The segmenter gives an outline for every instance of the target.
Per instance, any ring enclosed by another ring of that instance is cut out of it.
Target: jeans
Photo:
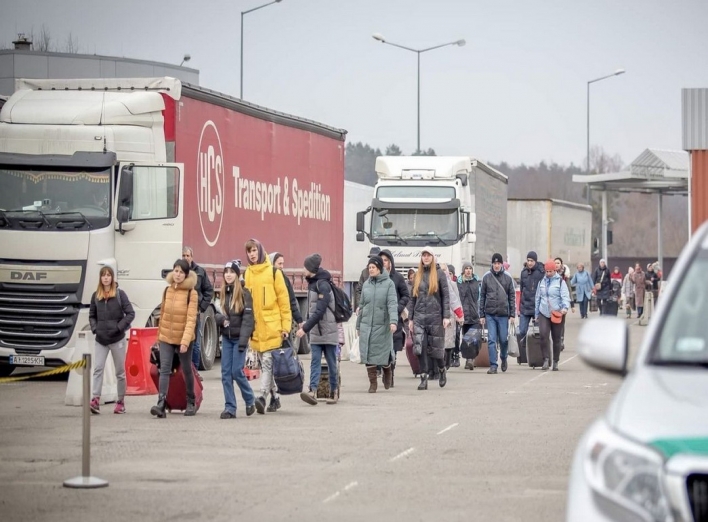
[[[580,309],[581,318],[587,318],[589,300],[588,300],[587,296],[583,296],[582,300],[578,301]]]
[[[103,385],[103,377],[105,365],[109,351],[112,355],[116,372],[118,400],[123,402],[126,390],[126,376],[125,365],[127,341],[123,339],[117,342],[105,346],[95,341],[95,362],[93,376],[93,397],[100,397]]]
[[[321,363],[322,353],[324,352],[325,357],[328,367],[330,390],[333,394],[337,389],[338,385],[337,364],[337,358],[336,353],[337,345],[331,345],[311,344],[311,355],[310,384],[309,391],[316,391],[319,384],[321,372]]]
[[[177,352],[179,357],[181,367],[185,382],[187,395],[187,399],[195,401],[194,384],[194,376],[192,370],[192,347],[190,346],[185,353],[180,353],[180,345],[173,345],[160,341],[160,363],[159,394],[162,396],[167,396],[168,391],[174,353]]]
[[[501,359],[506,361],[508,354],[508,324],[509,318],[505,316],[500,316],[486,315],[486,324],[488,332],[488,348],[490,364],[491,368],[497,368],[498,353],[497,344],[501,344]]]
[[[246,350],[239,350],[239,341],[222,336],[221,364],[222,385],[224,393],[225,403],[225,410],[235,415],[237,407],[233,382],[235,381],[239,388],[243,399],[247,407],[253,405],[255,401],[255,397],[249,382],[244,373],[244,368],[246,357]]]
[[[550,359],[550,348],[549,343],[551,339],[553,343],[553,361],[555,362],[559,361],[560,355],[562,348],[562,334],[564,323],[554,323],[548,318],[542,314],[539,314],[538,320],[539,326],[540,342],[543,359]]]
[[[258,354],[261,366],[261,375],[260,382],[261,386],[260,393],[264,399],[270,392],[273,398],[278,398],[279,396],[273,373],[273,360],[272,351],[266,351]]]
[[[517,334],[522,337],[525,337],[528,331],[529,324],[533,320],[534,316],[524,315],[519,315],[519,327],[517,330]]]
[[[196,369],[198,370],[200,365],[201,351],[200,342],[201,344],[200,312],[197,315],[195,339],[192,344],[192,361]]]

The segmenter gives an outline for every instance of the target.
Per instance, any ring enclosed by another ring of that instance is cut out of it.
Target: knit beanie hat
[[[241,272],[240,269],[240,264],[238,260],[233,260],[231,261],[227,261],[224,266],[225,269],[229,269],[233,270],[236,274],[237,277],[240,277]]]
[[[383,273],[383,263],[382,259],[378,256],[373,256],[369,258],[369,260],[367,266],[372,265],[376,266],[379,271]]]
[[[538,261],[537,253],[534,251],[529,251],[527,255],[527,259],[531,259],[536,262]]]
[[[462,271],[465,272],[463,271],[467,268],[473,269],[473,265],[469,262],[464,262],[462,266]]]
[[[498,253],[494,253],[492,257],[492,264],[496,262],[501,263],[503,263],[503,259],[502,255]]]
[[[309,272],[313,274],[317,272],[320,267],[321,262],[322,258],[319,254],[315,253],[305,258],[304,264],[304,268]]]
[[[556,271],[556,267],[555,262],[553,259],[549,259],[545,262],[544,267],[546,271]]]

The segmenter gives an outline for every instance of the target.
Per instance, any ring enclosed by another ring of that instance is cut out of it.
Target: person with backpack
[[[192,361],[196,369],[199,370],[201,359],[201,314],[207,310],[212,300],[214,293],[213,286],[205,270],[194,262],[193,255],[193,249],[186,245],[183,249],[182,258],[190,264],[190,271],[195,272],[197,279],[195,289],[198,293],[199,309],[199,314],[197,318],[195,339],[192,348]],[[197,376],[200,381],[204,379],[197,372]]]
[[[462,338],[471,329],[481,327],[478,308],[479,304],[480,290],[480,283],[477,277],[473,272],[473,267],[471,263],[465,262],[462,267],[462,273],[458,280],[458,286],[464,317],[461,332]],[[467,358],[466,360],[465,369],[474,370],[474,366],[473,359]]]
[[[384,267],[382,258],[378,256],[371,256],[368,266],[369,277],[363,285],[356,328],[359,339],[359,347],[362,363],[366,365],[370,386],[368,392],[374,394],[377,390],[377,367],[382,366],[384,389],[390,389],[393,378],[392,365],[394,357],[394,340],[393,336],[398,327],[399,318],[397,293],[395,284]]]
[[[593,274],[594,291],[598,302],[598,306],[600,315],[604,315],[606,313],[604,309],[606,302],[610,297],[611,289],[610,272],[605,260],[606,259],[600,259],[599,264]]]
[[[536,251],[529,251],[527,255],[527,260],[520,274],[520,281],[519,286],[520,292],[519,315],[519,328],[517,332],[520,339],[521,339],[519,348],[521,353],[525,355],[526,348],[525,344],[530,322],[534,319],[536,290],[538,283],[544,278],[544,268],[542,264],[538,263],[538,257]]]
[[[116,373],[118,397],[114,410],[114,414],[122,414],[126,413],[124,401],[126,390],[126,379],[125,364],[127,343],[125,337],[125,333],[130,327],[135,317],[135,313],[127,295],[118,287],[113,270],[110,266],[103,266],[99,273],[99,281],[97,289],[91,297],[89,313],[89,321],[92,332],[95,336],[95,364],[93,374],[93,397],[90,402],[90,409],[93,414],[100,414],[100,397],[102,389],[105,364],[109,353],[112,355]]]
[[[220,416],[221,419],[235,419],[237,407],[234,389],[234,380],[238,386],[246,406],[246,415],[250,417],[255,411],[255,397],[244,371],[248,341],[254,329],[253,300],[249,291],[243,287],[240,278],[240,265],[235,261],[230,261],[225,264],[223,277],[222,300],[221,313],[217,313],[215,319],[222,335],[221,362],[222,385],[225,399],[225,407]]]
[[[420,365],[421,381],[417,390],[428,390],[428,372],[433,372],[428,363],[428,356],[439,369],[439,386],[444,387],[447,382],[444,345],[445,337],[445,329],[450,325],[450,297],[446,276],[435,260],[435,256],[431,248],[425,246],[422,250],[418,269],[414,278],[412,294],[408,309],[409,313],[409,328],[413,336],[414,352],[418,357]]]
[[[284,273],[284,262],[285,262],[283,254],[274,251],[269,257],[274,270],[280,270],[283,274],[284,280],[287,288],[290,304],[291,312],[294,323],[294,331],[304,323],[299,305],[290,280]]]
[[[178,259],[173,266],[173,271],[166,276],[168,286],[165,290],[160,309],[160,320],[158,333],[160,361],[159,392],[157,404],[151,408],[151,414],[159,418],[165,418],[166,400],[172,368],[168,361],[172,361],[177,352],[186,386],[187,404],[184,416],[194,416],[196,411],[192,354],[192,343],[196,336],[195,330],[197,321],[199,301],[195,287],[197,283],[197,274],[190,269],[190,264],[184,259]]]
[[[498,357],[501,356],[501,372],[506,372],[508,365],[508,325],[515,320],[515,291],[513,279],[503,268],[503,258],[498,252],[492,255],[492,268],[483,276],[480,297],[480,321],[484,327],[486,323],[488,334],[488,346],[490,365],[487,374],[497,374]],[[499,344],[500,350],[496,349]]]
[[[550,259],[545,262],[545,278],[538,284],[535,301],[535,317],[539,327],[541,349],[543,356],[543,364],[542,369],[545,371],[549,369],[550,348],[549,344],[551,337],[553,342],[553,360],[552,371],[558,371],[558,366],[562,345],[561,337],[563,332],[563,319],[566,315],[570,307],[570,294],[566,283],[559,274],[554,260]]]
[[[273,372],[273,350],[280,348],[288,337],[292,326],[292,316],[289,297],[283,273],[273,267],[261,243],[255,239],[250,239],[244,244],[249,264],[244,275],[244,285],[253,297],[253,307],[255,326],[250,339],[250,346],[258,354],[261,365],[260,394],[255,401],[256,411],[260,414],[277,411],[281,406],[280,400]],[[266,399],[269,393],[271,398],[266,411]]]
[[[310,380],[309,391],[300,393],[301,399],[311,405],[317,405],[317,390],[320,379],[323,352],[328,366],[330,391],[326,403],[335,405],[338,401],[337,345],[339,341],[338,326],[335,316],[334,294],[331,285],[332,278],[330,273],[320,266],[322,259],[320,255],[316,253],[307,257],[304,261],[304,267],[307,274],[306,279],[308,283],[308,317],[304,324],[296,332],[297,337],[301,338],[308,334],[310,338],[311,358]]]

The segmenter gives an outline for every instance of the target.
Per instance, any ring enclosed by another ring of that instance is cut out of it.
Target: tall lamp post
[[[283,0],[273,0],[273,1],[245,11],[241,11],[241,31],[240,66],[240,98],[243,99],[243,74],[244,66],[243,68],[244,46],[244,16],[249,13],[258,10],[276,3],[279,3]]]
[[[587,130],[586,135],[587,139],[586,158],[586,174],[590,175],[590,85],[597,82],[620,75],[625,73],[625,70],[620,68],[613,73],[591,80],[587,82]],[[608,225],[607,210],[607,194],[604,190],[602,193],[602,229],[601,254],[603,258],[607,260],[607,229]],[[591,205],[591,191],[589,185],[587,188],[587,204]]]
[[[421,149],[420,146],[420,55],[425,52],[452,45],[463,46],[466,44],[466,40],[462,39],[422,49],[416,49],[394,43],[387,41],[380,33],[376,33],[371,36],[379,42],[413,52],[417,53],[417,150],[419,153]]]

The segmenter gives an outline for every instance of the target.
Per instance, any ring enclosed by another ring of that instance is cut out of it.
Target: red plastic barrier
[[[150,357],[151,347],[157,342],[158,328],[131,328],[126,358],[126,382],[127,384],[126,395],[156,395],[158,391],[150,376]]]

